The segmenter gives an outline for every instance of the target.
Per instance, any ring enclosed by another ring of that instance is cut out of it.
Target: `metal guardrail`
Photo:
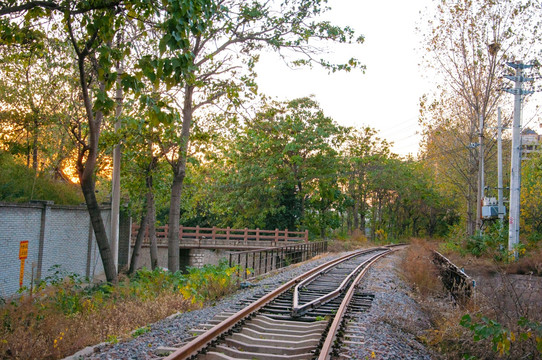
[[[327,241],[301,243],[293,245],[287,245],[279,247],[265,248],[245,251],[233,252],[229,254],[229,266],[239,266],[240,276],[245,279],[267,273],[267,272],[310,259],[312,257],[327,251]]]
[[[448,259],[437,251],[433,251],[433,261],[439,269],[443,284],[457,302],[463,302],[469,299],[474,294],[475,280],[469,276],[461,269],[454,264]]]

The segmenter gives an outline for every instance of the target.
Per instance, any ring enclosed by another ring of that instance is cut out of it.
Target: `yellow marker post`
[[[28,241],[22,241],[20,242],[19,253],[19,258],[21,261],[20,274],[19,283],[21,289],[23,285],[24,273],[24,269],[25,261],[28,256]]]

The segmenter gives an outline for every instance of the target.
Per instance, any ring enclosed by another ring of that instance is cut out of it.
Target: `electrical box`
[[[497,203],[497,199],[493,197],[490,198],[488,197],[484,198],[483,199],[482,214],[482,218],[485,219],[493,219],[498,217],[499,215],[499,208]],[[505,210],[504,205],[502,209],[501,208],[501,213],[505,215]]]
[[[496,205],[490,205],[488,206],[482,206],[482,218],[485,219],[490,219],[497,218],[498,216],[498,206]]]

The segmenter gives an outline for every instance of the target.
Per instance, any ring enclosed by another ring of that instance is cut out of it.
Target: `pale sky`
[[[263,55],[256,69],[258,73],[257,81],[261,92],[281,100],[288,100],[313,94],[326,115],[331,117],[341,125],[362,127],[369,126],[379,131],[380,137],[394,143],[392,151],[401,155],[417,154],[420,136],[415,134],[419,130],[418,123],[419,98],[430,89],[427,79],[422,78],[422,70],[418,65],[421,61],[421,53],[417,50],[420,46],[420,36],[416,33],[415,28],[421,13],[432,0],[398,0],[382,1],[350,0],[329,0],[328,4],[333,8],[324,16],[337,25],[348,25],[355,29],[357,33],[365,36],[365,43],[334,48],[329,58],[340,62],[356,56],[367,68],[365,75],[360,71],[330,74],[320,68],[292,70],[285,66],[278,56],[270,54]]]

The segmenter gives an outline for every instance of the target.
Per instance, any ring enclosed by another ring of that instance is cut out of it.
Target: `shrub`
[[[213,301],[237,289],[239,286],[240,281],[238,276],[235,276],[240,269],[236,266],[230,268],[226,260],[222,260],[218,266],[206,264],[203,268],[188,267],[188,274],[184,275],[180,291],[186,299],[190,299],[193,303],[198,302]]]
[[[505,355],[510,355],[512,346],[517,345],[516,347],[525,347],[522,349],[516,349],[515,356],[525,352],[531,355],[542,355],[542,323],[532,321],[522,316],[517,322],[517,326],[515,331],[507,328],[496,321],[484,316],[478,316],[478,321],[473,320],[470,314],[465,314],[461,320],[460,325],[468,329],[473,332],[473,339],[475,342],[488,339],[492,342],[492,350],[501,356]]]

